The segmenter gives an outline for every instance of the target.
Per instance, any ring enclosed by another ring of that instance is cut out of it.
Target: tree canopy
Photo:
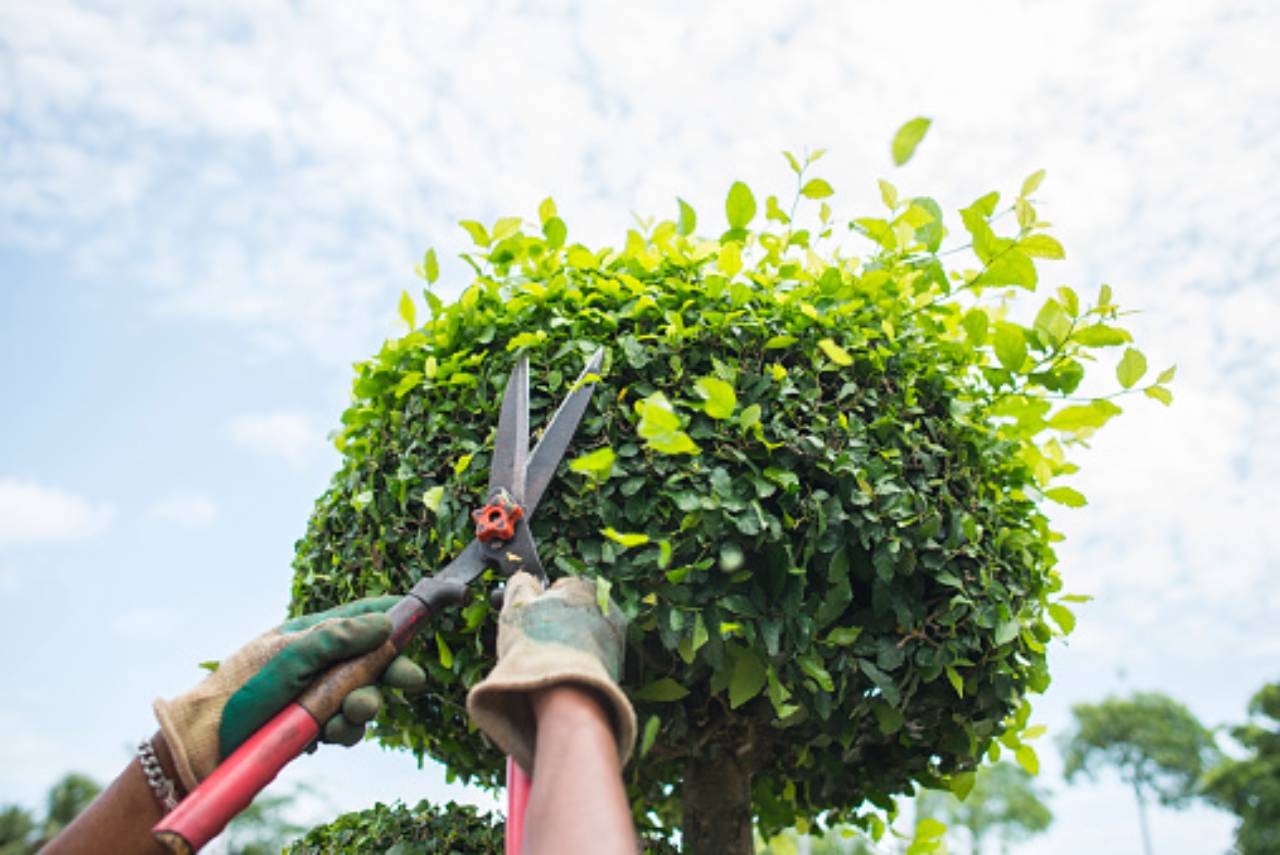
[[[1230,728],[1231,737],[1247,752],[1243,758],[1226,757],[1206,775],[1203,791],[1210,801],[1235,813],[1242,820],[1236,831],[1236,845],[1241,855],[1274,855],[1280,851],[1280,683],[1270,683],[1255,693],[1248,706],[1249,722]]]
[[[553,201],[542,202],[533,229],[521,217],[462,223],[476,247],[464,256],[476,278],[448,305],[427,288],[428,320],[406,294],[400,305],[409,332],[357,366],[352,400],[336,440],[344,459],[296,548],[293,610],[313,610],[361,596],[403,590],[453,557],[471,535],[470,509],[482,501],[502,385],[519,352],[531,355],[535,429],[596,348],[607,347],[600,386],[580,429],[575,455],[540,506],[532,527],[550,572],[595,577],[631,619],[624,686],[636,704],[644,735],[627,775],[640,826],[671,832],[684,821],[686,846],[719,839],[720,851],[749,851],[752,814],[765,836],[801,821],[879,823],[863,802],[885,809],[916,785],[963,785],[997,736],[1029,767],[1035,752],[1018,738],[1031,713],[1026,694],[1047,689],[1046,644],[1075,624],[1061,585],[1044,500],[1079,506],[1085,498],[1058,479],[1075,471],[1068,452],[1122,410],[1112,399],[1130,389],[1168,403],[1172,368],[1151,382],[1107,286],[1088,302],[1067,286],[1027,307],[1042,261],[1064,256],[1035,211],[1036,172],[1004,208],[993,191],[959,212],[971,264],[950,267],[942,207],[881,180],[883,213],[844,219],[833,214],[830,183],[811,173],[821,153],[787,158],[797,179],[790,203],[732,184],[719,237],[698,237],[696,213],[681,199],[674,220],[641,220],[618,249],[573,243]],[[493,621],[484,591],[464,608],[440,616],[412,652],[433,677],[432,691],[383,712],[376,738],[444,761],[454,776],[497,785],[502,758],[468,725],[462,696],[489,668]],[[1120,348],[1115,393],[1081,395],[1086,366],[1110,347]],[[430,251],[418,269],[430,286],[440,273]]]
[[[1045,802],[1047,795],[1026,770],[1010,762],[1003,761],[978,770],[972,790],[962,800],[953,794],[924,791],[917,799],[917,814],[941,819],[951,829],[963,829],[968,833],[971,855],[981,854],[984,841],[994,838],[1006,852],[1008,844],[1021,842],[1047,830],[1053,822],[1053,813]]]
[[[1082,774],[1092,778],[1105,769],[1114,770],[1133,790],[1138,803],[1142,835],[1146,851],[1151,852],[1145,809],[1146,801],[1153,799],[1166,806],[1183,807],[1197,795],[1200,778],[1219,756],[1213,736],[1185,706],[1160,693],[1136,693],[1128,698],[1111,697],[1097,704],[1080,704],[1073,707],[1074,729],[1064,737],[1064,774],[1069,782]]]

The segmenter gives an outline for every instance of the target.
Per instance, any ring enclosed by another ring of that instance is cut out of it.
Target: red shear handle
[[[524,836],[524,824],[531,788],[531,779],[512,757],[507,757],[507,777],[508,799],[505,846],[505,855],[521,855]]]
[[[223,829],[229,821],[248,806],[259,792],[273,780],[282,768],[301,753],[319,734],[319,723],[301,704],[293,703],[286,707],[244,743],[216,768],[214,772],[153,828],[153,836],[172,852],[182,855],[197,852]]]

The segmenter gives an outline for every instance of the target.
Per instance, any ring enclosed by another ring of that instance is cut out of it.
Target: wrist
[[[165,776],[173,783],[177,796],[180,800],[186,797],[188,792],[181,779],[172,753],[162,730],[157,730],[150,740],[156,757]]]
[[[530,700],[535,719],[540,723],[549,718],[596,719],[611,724],[612,712],[605,701],[596,690],[580,684],[570,683],[562,683],[537,690],[532,693]]]

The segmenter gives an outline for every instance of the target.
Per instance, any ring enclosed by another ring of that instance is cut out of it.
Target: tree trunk
[[[1152,850],[1149,831],[1148,827],[1145,802],[1143,798],[1139,783],[1136,780],[1133,785],[1136,798],[1138,803],[1141,833],[1142,833],[1143,849],[1145,855],[1152,855]]]
[[[751,772],[746,762],[718,745],[711,756],[691,759],[686,766],[682,790],[683,815],[682,822],[683,852],[687,855],[753,855],[751,795]]]

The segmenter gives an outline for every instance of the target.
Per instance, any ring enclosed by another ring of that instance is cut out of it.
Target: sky
[[[1070,705],[1137,690],[1167,691],[1211,725],[1240,720],[1250,693],[1279,675],[1280,539],[1280,343],[1280,66],[1272,56],[1280,25],[1275,4],[1226,0],[912,2],[501,3],[122,3],[18,0],[0,5],[0,605],[0,686],[0,800],[36,805],[49,784],[72,768],[109,780],[152,726],[150,700],[182,692],[200,676],[196,662],[223,657],[284,614],[293,547],[339,459],[327,439],[347,401],[352,365],[398,333],[397,297],[422,289],[411,268],[432,245],[442,257],[441,295],[467,284],[460,220],[535,215],[539,200],[554,195],[573,239],[618,246],[636,214],[674,217],[677,194],[697,207],[703,228],[719,230],[727,187],[741,178],[763,194],[793,189],[781,150],[830,149],[819,165],[840,219],[876,211],[879,177],[956,209],[993,188],[1013,194],[1026,174],[1045,167],[1041,212],[1068,251],[1041,279],[1089,294],[1111,283],[1154,370],[1178,364],[1172,408],[1138,398],[1078,456],[1085,509],[1052,509],[1068,589],[1093,596],[1073,637],[1052,652],[1053,685],[1035,709],[1050,731],[1039,747],[1057,821],[1049,833],[1015,852],[1137,852],[1136,807],[1118,779],[1067,787],[1052,740],[1069,727]],[[312,786],[301,807],[309,820],[395,798],[489,799],[445,782],[443,768],[366,745],[295,762],[276,787]],[[1221,853],[1230,844],[1231,817],[1199,808],[1153,816],[1157,853]],[[888,153],[893,129],[916,114],[935,122],[912,162],[895,169]]]

